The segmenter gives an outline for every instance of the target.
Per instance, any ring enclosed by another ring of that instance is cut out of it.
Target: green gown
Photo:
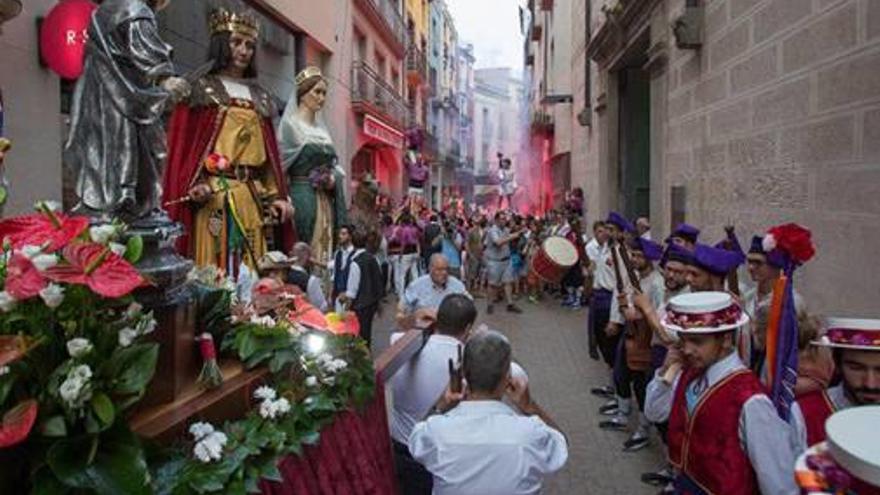
[[[331,166],[335,163],[337,156],[335,150],[331,145],[320,143],[306,143],[297,157],[291,164],[287,171],[291,198],[295,207],[295,224],[299,240],[309,243],[313,237],[318,205],[318,193],[309,182],[309,175],[313,169],[323,166]],[[344,195],[344,177],[334,170],[336,185],[332,197],[332,214],[334,231],[347,222],[346,203]]]

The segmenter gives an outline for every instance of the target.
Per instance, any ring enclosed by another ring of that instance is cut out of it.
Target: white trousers
[[[399,297],[403,297],[404,292],[406,288],[406,278],[409,273],[410,282],[414,280],[418,277],[418,263],[419,257],[417,253],[397,255],[392,257],[392,261],[394,269],[395,289]]]

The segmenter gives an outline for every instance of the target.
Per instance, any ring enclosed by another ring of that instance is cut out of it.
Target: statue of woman
[[[337,165],[337,155],[330,134],[317,115],[325,104],[328,87],[327,81],[317,67],[308,67],[296,76],[294,94],[287,105],[278,132],[282,163],[287,175],[292,199],[295,207],[295,223],[298,239],[310,243],[315,260],[326,266],[332,255],[336,229],[347,223],[346,203],[344,192],[344,171]]]
[[[262,255],[273,249],[288,252],[293,242],[293,230],[289,222],[293,213],[278,151],[272,119],[276,112],[271,95],[258,84],[255,61],[258,42],[258,24],[252,16],[219,10],[211,16],[212,37],[209,50],[210,70],[194,84],[191,97],[175,109],[169,127],[169,157],[163,183],[164,197],[170,217],[185,225],[185,234],[178,242],[178,250],[194,259],[197,266],[214,265],[234,275],[242,262],[255,270]]]

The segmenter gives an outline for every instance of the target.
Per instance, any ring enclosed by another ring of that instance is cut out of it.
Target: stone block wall
[[[880,245],[880,13],[880,2],[873,0],[711,0],[705,3],[704,44],[700,50],[679,50],[670,46],[665,88],[666,116],[661,157],[651,167],[662,166],[666,191],[654,192],[668,196],[672,186],[686,186],[688,220],[703,227],[708,242],[721,239],[725,222],[734,222],[744,237],[776,223],[795,221],[812,228],[819,255],[798,274],[797,286],[807,295],[811,308],[825,314],[880,317],[880,267],[874,256]],[[683,8],[684,0],[672,0],[656,12],[671,22]],[[669,211],[654,213],[655,218],[669,218]]]

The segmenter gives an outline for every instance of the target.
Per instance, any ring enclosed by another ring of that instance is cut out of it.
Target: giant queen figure
[[[256,50],[258,43],[258,25],[255,17],[219,9],[211,15],[210,28],[212,33],[207,74],[195,81],[189,99],[175,108],[169,126],[169,157],[163,184],[165,204],[171,217],[185,226],[186,234],[179,240],[178,249],[194,259],[197,266],[214,265],[233,275],[242,262],[255,270],[257,261],[271,248],[289,252],[294,239],[291,222],[293,208],[288,197],[288,187],[282,170],[272,119],[276,112],[271,95],[257,83]]]
[[[325,104],[329,84],[318,67],[307,67],[294,78],[296,86],[284,112],[278,132],[282,161],[290,183],[290,194],[295,206],[295,224],[299,239],[311,245],[314,259],[326,267],[332,255],[336,230],[348,220],[344,192],[344,172],[338,165],[337,156],[331,136],[319,115]]]

